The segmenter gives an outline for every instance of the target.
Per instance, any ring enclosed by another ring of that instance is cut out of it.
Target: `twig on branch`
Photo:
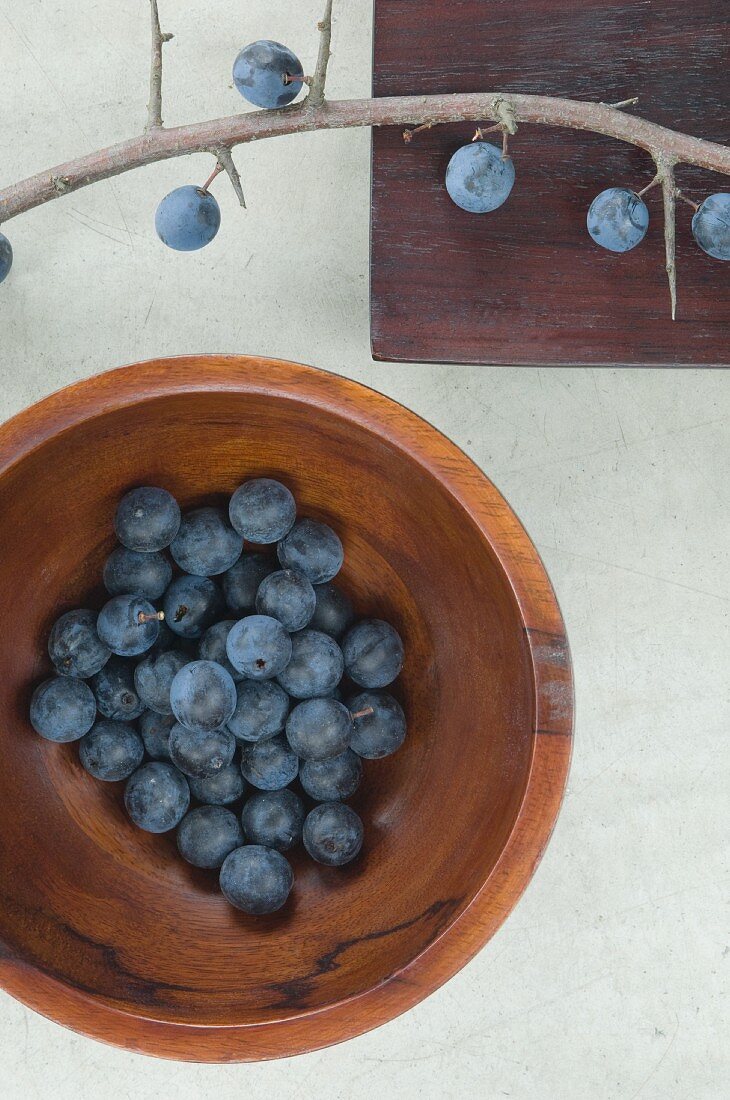
[[[403,132],[403,139],[406,144],[409,144],[412,140],[414,136],[421,132],[432,128],[434,124],[430,122],[415,127],[411,129],[405,129]]]
[[[639,102],[639,96],[630,98],[607,105],[615,109],[620,109],[624,108],[628,106],[632,106]]]
[[[486,135],[499,131],[502,133],[502,160],[510,159],[508,148],[509,135],[516,133],[517,127],[513,111],[507,102],[498,100],[495,104],[495,112],[504,120],[488,127],[477,127],[471,139],[472,143],[483,140]],[[410,144],[414,136],[423,131],[433,127],[434,123],[427,123],[411,129],[404,129],[403,134],[403,139],[406,144]]]
[[[163,44],[173,39],[173,34],[161,32],[158,5],[158,0],[150,0],[152,41],[151,53],[150,86],[146,132],[153,131],[162,127],[162,88]]]
[[[327,0],[324,16],[318,25],[320,33],[320,40],[318,56],[315,71],[310,83],[310,89],[306,103],[313,108],[317,108],[323,105],[325,98],[325,89],[328,65],[331,53],[332,19],[333,0]]]
[[[227,173],[234,191],[241,206],[246,210],[246,204],[240,175],[236,166],[230,149],[224,146],[213,150],[214,155],[216,156],[219,168]]]
[[[471,140],[474,142],[482,140],[485,135],[498,131],[504,128],[498,123],[487,128],[477,127]],[[414,134],[416,131],[413,131]]]
[[[661,180],[663,197],[666,268],[670,291],[671,311],[672,321],[676,319],[677,300],[676,277],[676,195],[677,191],[673,161],[665,158],[659,158],[656,163]]]

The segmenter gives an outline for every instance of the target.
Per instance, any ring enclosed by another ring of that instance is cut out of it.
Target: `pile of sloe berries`
[[[160,834],[176,828],[181,856],[196,867],[220,869],[220,889],[231,904],[250,914],[270,914],[285,904],[293,884],[293,870],[283,854],[301,841],[312,859],[329,867],[347,864],[362,850],[363,821],[346,803],[362,780],[362,761],[386,757],[402,746],[407,728],[402,707],[385,689],[399,676],[405,652],[394,627],[379,619],[356,620],[351,601],[332,581],[343,565],[343,545],[328,524],[297,516],[294,497],[286,486],[267,477],[248,480],[233,493],[228,510],[205,506],[182,514],[175,498],[163,488],[140,487],[124,495],[113,522],[119,543],[104,564],[103,581],[110,598],[99,612],[84,608],[64,613],[52,627],[47,648],[57,674],[34,689],[29,718],[37,733],[54,742],[78,741],[80,763],[89,774],[105,782],[126,781],[124,800],[129,817],[141,829]]]

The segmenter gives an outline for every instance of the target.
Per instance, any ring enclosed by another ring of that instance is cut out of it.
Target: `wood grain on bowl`
[[[136,365],[80,383],[43,401],[0,428],[0,580],[15,599],[0,608],[0,746],[4,759],[4,796],[0,806],[0,982],[10,993],[49,1017],[96,1038],[159,1056],[205,1061],[251,1060],[295,1054],[355,1036],[414,1005],[463,966],[504,921],[530,878],[555,823],[570,760],[573,707],[570,660],[560,612],[539,556],[506,502],[480,470],[444,436],[402,406],[354,382],[290,363],[239,357],[191,357]],[[227,494],[250,475],[273,475],[291,485],[302,513],[332,522],[346,545],[342,583],[361,612],[391,620],[404,638],[407,658],[399,690],[410,723],[407,744],[387,761],[366,762],[364,782],[353,803],[366,824],[363,856],[345,869],[327,869],[295,855],[295,889],[284,910],[270,918],[247,918],[226,905],[213,878],[176,858],[174,835],[154,836],[135,829],[124,814],[121,785],[96,783],[78,766],[73,745],[49,745],[33,735],[26,718],[30,689],[48,671],[42,654],[49,627],[58,612],[99,598],[94,589],[110,544],[110,521],[120,494],[136,484],[161,484],[187,506]]]

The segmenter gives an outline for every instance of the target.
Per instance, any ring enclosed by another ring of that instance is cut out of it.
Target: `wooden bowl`
[[[536,866],[555,822],[569,766],[573,702],[569,652],[560,613],[540,558],[509,506],[479,469],[435,429],[396,403],[353,382],[291,363],[239,357],[190,357],[132,366],[71,386],[0,427],[0,742],[3,778],[0,806],[0,985],[42,1014],[90,1036],[153,1055],[210,1062],[262,1059],[295,1054],[346,1039],[391,1019],[433,991],[478,952],[512,909]],[[244,477],[279,476],[294,490],[301,512],[333,523],[346,546],[343,582],[361,612],[390,619],[404,636],[407,658],[399,687],[409,722],[408,742],[394,758],[370,763],[355,805],[367,825],[363,857],[345,869],[327,869],[294,855],[296,886],[286,908],[271,918],[249,918],[231,908],[218,892],[215,874],[195,870],[177,857],[174,834],[154,836],[136,829],[123,812],[122,785],[96,782],[79,767],[75,745],[48,744],[33,733],[26,718],[31,689],[49,670],[45,649],[49,627],[61,611],[102,600],[100,568],[113,543],[111,519],[120,494],[139,483],[163,484],[186,506],[229,494]]]

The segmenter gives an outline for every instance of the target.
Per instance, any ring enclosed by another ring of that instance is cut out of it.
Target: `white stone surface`
[[[184,352],[249,352],[302,360],[365,382],[416,410],[462,446],[506,494],[544,556],[566,617],[575,665],[578,725],[568,795],[553,840],[527,894],[503,929],[463,972],[407,1016],[343,1046],[285,1062],[249,1066],[209,1067],[160,1062],[114,1050],[71,1034],[0,994],[0,1091],[5,1098],[180,1100],[190,1097],[453,1098],[475,1095],[533,1100],[721,1100],[729,1079],[727,1023],[728,618],[729,380],[725,372],[502,369],[372,364],[368,339],[369,133],[349,132],[300,136],[238,151],[250,211],[239,212],[224,178],[217,185],[225,226],[211,247],[188,257],[165,251],[151,228],[156,201],[176,184],[203,181],[211,158],[197,157],[150,167],[49,204],[6,226],[17,257],[12,275],[0,290],[0,415],[3,419],[68,382],[135,360]],[[147,93],[148,15],[145,0],[0,0],[0,184],[132,134],[142,126]],[[311,69],[316,52],[320,0],[205,4],[160,0],[164,26],[177,34],[166,52],[166,120],[171,123],[231,113],[243,105],[230,84],[230,65],[239,47],[255,37],[275,37],[292,45]],[[338,4],[330,94],[368,94],[370,67],[370,1]]]

